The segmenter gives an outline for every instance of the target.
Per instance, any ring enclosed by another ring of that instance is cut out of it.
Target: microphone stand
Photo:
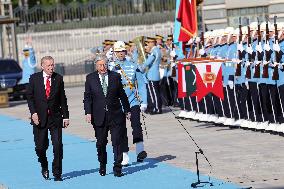
[[[192,183],[191,186],[193,188],[201,187],[197,185],[201,184],[205,184],[207,183],[211,185],[209,186],[215,186],[212,184],[214,183],[210,181],[210,175],[209,177],[209,181],[203,182],[200,181],[199,167],[198,158],[198,154],[201,154],[205,159],[209,165],[212,171],[212,166],[210,162],[206,156],[203,151],[199,146],[194,139],[190,134],[183,124],[181,122],[178,118],[177,120],[182,128],[183,128],[189,137],[198,149],[198,150],[199,151],[195,152],[196,156],[197,175],[197,180],[198,178],[197,182]],[[176,115],[170,107],[169,105],[168,107],[173,115],[176,117]],[[211,175],[211,170],[210,173]]]
[[[214,186],[212,182],[206,181],[200,181],[199,165],[198,156],[198,154],[203,154],[203,152],[200,148],[199,151],[195,152],[196,156],[196,160],[197,174],[197,182],[192,183],[191,186],[193,188],[201,187],[197,185],[204,184],[210,184],[210,186]]]

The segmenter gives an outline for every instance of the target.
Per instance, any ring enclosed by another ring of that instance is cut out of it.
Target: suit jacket
[[[109,119],[113,121],[117,124],[121,124],[125,119],[125,113],[130,112],[130,106],[126,95],[122,85],[121,78],[120,74],[116,73],[112,71],[108,71],[108,83],[107,94],[105,97],[104,95],[99,76],[99,74],[97,71],[87,75],[85,84],[84,103],[85,114],[92,114],[92,124],[96,126],[103,126],[106,111],[108,111]],[[124,113],[122,109],[121,102],[124,110]]]
[[[50,95],[48,99],[46,97],[44,81],[43,75],[43,71],[30,75],[29,83],[27,86],[27,99],[28,105],[31,115],[37,113],[39,117],[40,121],[40,127],[45,127],[47,122],[48,112],[49,110],[49,115],[51,119],[54,119],[56,125],[62,126],[63,122],[63,119],[69,119],[69,114],[66,95],[65,94],[63,78],[62,76],[54,72],[51,77],[51,88]],[[33,121],[30,123],[34,125]]]

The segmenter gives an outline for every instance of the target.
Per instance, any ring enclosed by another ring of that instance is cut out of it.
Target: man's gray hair
[[[47,60],[52,60],[54,63],[54,58],[50,56],[45,56],[41,58],[41,65],[43,65],[43,63]]]
[[[105,61],[103,62],[108,63],[108,60],[105,54],[103,53],[98,53],[95,58],[94,61],[96,63],[99,61]]]

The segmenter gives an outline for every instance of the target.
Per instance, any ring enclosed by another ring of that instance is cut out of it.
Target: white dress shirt
[[[50,78],[49,79],[50,83],[50,87],[52,83],[51,82],[51,76],[48,75],[43,71],[43,75],[45,88],[46,90],[47,77],[49,76]]]
[[[105,74],[105,80],[107,87],[108,85],[108,74]],[[101,86],[103,86],[102,76],[103,77],[100,73],[99,75],[100,81],[101,82]]]

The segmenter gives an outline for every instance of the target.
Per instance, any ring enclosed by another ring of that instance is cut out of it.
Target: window
[[[250,7],[248,8],[229,9],[227,10],[228,20],[228,25],[234,27],[238,27],[239,23],[239,17],[243,18],[242,19],[242,25],[248,25],[247,20],[248,18],[250,23],[253,22],[257,21],[257,18],[259,18],[260,22],[265,21],[265,18],[268,14],[268,7]]]

